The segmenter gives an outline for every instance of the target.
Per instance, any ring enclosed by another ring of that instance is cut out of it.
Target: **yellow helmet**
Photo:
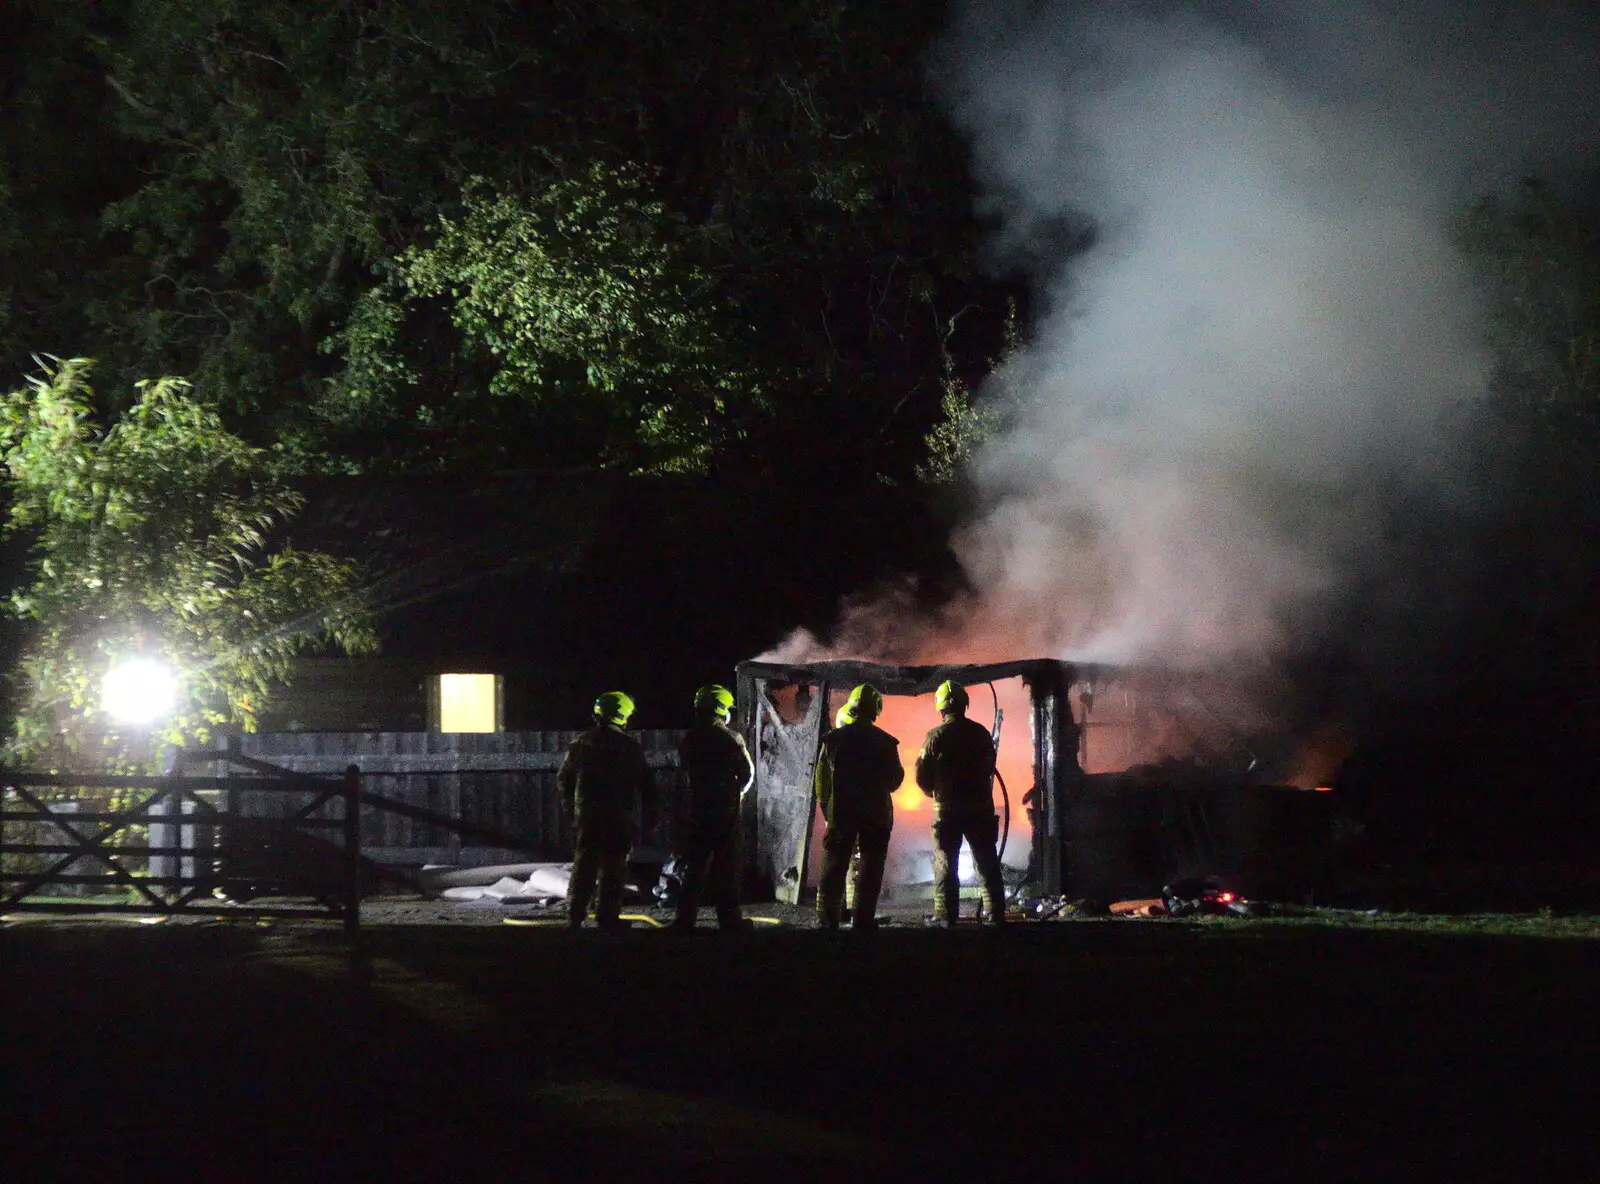
[[[841,715],[849,714],[849,722],[873,722],[881,712],[883,704],[882,694],[870,684],[862,684],[855,687],[841,710]]]
[[[934,699],[936,708],[940,713],[955,712],[965,712],[969,704],[969,696],[965,688],[947,679],[936,689]]]
[[[634,701],[625,692],[611,691],[601,694],[596,700],[594,706],[594,716],[601,722],[618,726],[624,726],[635,710]]]
[[[694,707],[697,714],[712,714],[725,721],[730,717],[735,700],[734,695],[725,687],[713,684],[700,688],[696,693],[694,699]]]

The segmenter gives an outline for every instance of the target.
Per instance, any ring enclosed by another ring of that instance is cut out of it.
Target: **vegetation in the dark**
[[[135,402],[106,427],[96,422],[85,360],[50,364],[24,388],[0,398],[0,458],[9,477],[6,529],[31,543],[31,559],[14,585],[10,609],[31,628],[18,662],[9,757],[55,766],[124,761],[148,754],[116,732],[99,708],[99,682],[113,662],[138,656],[158,657],[187,671],[186,692],[159,731],[169,740],[204,739],[221,723],[251,724],[256,704],[287,672],[291,655],[329,641],[353,653],[371,648],[374,636],[357,592],[360,574],[353,564],[324,554],[268,545],[271,532],[299,507],[301,497],[266,471],[265,454],[226,430],[216,412],[175,378],[140,384]]]
[[[964,148],[927,93],[924,55],[946,16],[939,4],[810,0],[779,6],[724,0],[689,6],[615,0],[580,5],[439,0],[7,0],[0,26],[0,390],[68,392],[104,433],[81,438],[90,453],[180,400],[200,433],[174,446],[187,457],[225,437],[244,456],[275,526],[258,558],[209,589],[221,604],[283,560],[293,496],[310,481],[446,481],[494,496],[508,472],[612,476],[609,508],[570,515],[591,542],[581,560],[540,571],[488,552],[472,520],[461,521],[509,661],[540,657],[543,694],[577,705],[629,669],[668,704],[796,624],[824,625],[841,594],[915,570],[932,596],[954,578],[938,494],[993,415],[970,391],[1027,321],[1025,284],[981,270]],[[1590,202],[1532,186],[1519,196],[1466,211],[1465,232],[1494,303],[1498,386],[1480,461],[1503,492],[1497,512],[1468,524],[1490,556],[1428,703],[1375,712],[1355,768],[1367,782],[1426,782],[1455,804],[1517,799],[1564,818],[1574,794],[1549,790],[1559,770],[1595,767],[1600,534],[1600,243]],[[38,583],[52,534],[14,462],[9,511],[28,530],[10,542],[8,581],[21,598],[9,665],[22,658],[23,736],[53,618]],[[149,605],[181,601],[166,564],[143,565],[106,629],[136,630]],[[401,649],[437,636],[426,618],[385,617],[378,632]],[[39,367],[49,357],[96,359],[93,395],[68,370]],[[198,546],[227,546],[231,527],[178,522]],[[249,680],[221,688],[213,710],[238,714]],[[131,458],[130,482],[157,488]],[[135,386],[166,374],[192,385]]]
[[[0,346],[21,417],[31,392],[55,390],[62,373],[38,368],[48,356],[95,358],[95,394],[67,373],[85,419],[137,413],[136,382],[180,374],[198,402],[284,496],[313,476],[444,478],[492,490],[507,470],[579,474],[589,469],[704,486],[713,500],[783,505],[766,528],[885,500],[874,491],[914,481],[929,429],[967,410],[967,386],[999,341],[1008,291],[970,270],[971,225],[958,143],[923,93],[922,52],[941,20],[936,7],[714,4],[682,12],[636,1],[590,5],[335,3],[69,2],[9,5],[0,158]],[[828,612],[840,579],[872,580],[918,548],[937,555],[937,529],[868,563],[828,556],[792,590],[765,597],[771,621],[734,621],[735,647],[764,645],[783,623]],[[706,550],[712,603],[765,593],[779,547],[757,544],[751,573]],[[146,568],[140,598],[171,601],[165,567]],[[689,544],[696,528],[668,511],[661,528]],[[144,628],[105,612],[106,641]],[[642,591],[608,598],[663,606],[673,598]],[[15,693],[31,703],[39,693],[27,664]],[[220,710],[236,715],[249,696],[235,687]],[[603,540],[594,549],[602,569],[618,575]]]
[[[680,11],[633,0],[593,4],[328,3],[70,2],[20,6],[3,150],[12,246],[25,223],[33,251],[6,254],[6,363],[16,368],[34,351],[97,357],[110,390],[149,374],[182,373],[258,438],[286,444],[285,464],[311,469],[614,465],[657,472],[826,465],[842,479],[912,475],[922,435],[938,420],[946,343],[980,361],[998,328],[999,287],[973,277],[961,147],[923,91],[923,53],[942,16],[936,6],[900,2],[859,8],[828,0],[771,8],[727,1]],[[69,270],[44,286],[33,273],[40,255]]]

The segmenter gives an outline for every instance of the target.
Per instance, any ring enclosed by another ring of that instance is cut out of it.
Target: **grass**
[[[1255,918],[1202,917],[1194,921],[1210,930],[1268,934],[1286,929],[1310,928],[1358,932],[1398,932],[1468,936],[1494,936],[1593,941],[1600,938],[1600,916],[1589,914],[1566,914],[1547,909],[1532,913],[1492,913],[1446,914],[1329,909],[1307,909],[1284,915]]]
[[[196,1179],[279,1179],[305,1174],[489,1179],[822,1177],[1098,1179],[1585,1178],[1597,1151],[1585,1093],[1570,1087],[1600,1051],[1589,1020],[1600,970],[1595,918],[1543,916],[1424,917],[1315,912],[1295,917],[1185,921],[1084,920],[952,933],[889,928],[868,939],[779,926],[744,935],[570,934],[543,927],[372,926],[351,946],[334,925],[234,922],[123,926],[31,924],[0,927],[0,1012],[8,1019],[0,1077],[23,1096],[0,1153],[8,1182],[180,1164]]]

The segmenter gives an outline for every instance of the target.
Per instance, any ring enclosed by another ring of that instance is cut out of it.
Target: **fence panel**
[[[240,781],[234,777],[67,775],[8,770],[0,778],[0,911],[99,911],[156,913],[221,913],[234,911],[214,894],[239,879],[260,882],[275,895],[306,898],[353,929],[359,924],[360,859],[356,829],[360,797],[359,778],[255,778],[251,792],[277,798],[271,817],[240,815]],[[274,907],[253,909],[260,913],[304,915],[306,908]],[[69,898],[60,893],[99,888],[102,899]],[[49,799],[65,790],[72,796],[71,809]]]
[[[237,754],[298,773],[333,774],[352,764],[360,770],[369,802],[362,812],[362,850],[366,858],[386,865],[485,864],[570,858],[573,838],[555,776],[576,731],[488,733],[258,733],[237,738]],[[642,731],[634,733],[654,770],[660,823],[656,841],[669,849],[676,844],[680,794],[676,751],[681,731]],[[241,809],[250,816],[276,808],[270,800],[256,800],[246,791]],[[222,754],[194,753],[198,760]]]

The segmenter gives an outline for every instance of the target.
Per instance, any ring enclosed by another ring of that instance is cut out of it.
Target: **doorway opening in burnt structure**
[[[809,663],[744,662],[738,666],[738,705],[757,770],[747,840],[756,872],[771,883],[778,899],[796,904],[815,890],[821,826],[811,784],[821,742],[852,687],[869,682],[886,696],[878,725],[897,737],[907,778],[895,796],[895,828],[885,880],[885,901],[931,882],[932,803],[914,783],[914,763],[925,735],[939,720],[932,693],[947,678],[969,689],[969,715],[996,736],[998,774],[994,792],[1008,882],[1025,884],[1031,893],[1105,899],[1158,893],[1165,883],[1190,875],[1217,876],[1258,897],[1311,896],[1326,873],[1333,795],[1287,784],[1294,749],[1262,722],[1238,710],[1215,685],[1163,672],[1043,659],[976,665],[895,666],[844,659]],[[963,881],[971,869],[963,850]]]

